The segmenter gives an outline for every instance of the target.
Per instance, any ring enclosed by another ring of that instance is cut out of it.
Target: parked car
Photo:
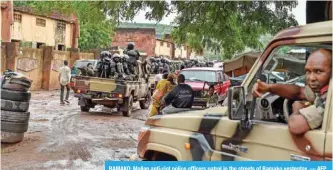
[[[219,102],[222,102],[226,97],[228,88],[231,84],[230,79],[229,81],[229,76],[223,73],[223,69],[221,68],[205,67],[196,67],[192,68],[188,68],[181,70],[180,74],[183,74],[185,77],[185,83],[191,86],[194,91],[194,99],[193,106],[206,106],[206,98],[204,98],[205,93],[207,93],[210,85],[214,85],[215,89],[215,92],[218,94],[219,98]]]
[[[80,71],[81,70],[77,69],[88,65],[88,63],[92,63],[94,69],[96,68],[97,64],[98,61],[94,59],[87,59],[89,60],[83,59],[85,60],[76,60],[74,64],[71,69],[71,75],[70,86],[73,90],[74,86],[74,84],[75,78],[76,76],[80,75]]]

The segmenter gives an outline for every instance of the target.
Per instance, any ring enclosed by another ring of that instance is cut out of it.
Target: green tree
[[[82,51],[97,48],[102,48],[106,47],[112,43],[111,35],[112,36],[115,24],[115,18],[107,17],[107,12],[102,10],[102,2],[92,1],[91,2],[87,1],[45,1],[41,2],[31,1],[15,1],[13,5],[20,6],[28,6],[32,7],[39,13],[48,15],[50,12],[55,11],[68,15],[74,14],[78,17],[80,26],[80,30],[79,47]]]
[[[168,16],[171,12],[176,12],[177,16],[174,22],[175,28],[172,32],[172,36],[177,44],[188,43],[191,47],[199,51],[206,49],[220,53],[224,59],[231,58],[234,54],[242,52],[246,48],[252,48],[256,49],[262,46],[260,42],[260,36],[267,34],[275,35],[279,30],[298,24],[290,10],[297,6],[297,1],[173,1],[169,3],[165,1],[98,1],[88,2],[84,1],[68,2],[61,1],[59,2],[49,2],[53,10],[70,11],[76,11],[79,15],[79,19],[84,20],[87,25],[93,23],[99,23],[100,19],[107,21],[106,23],[111,23],[115,24],[121,20],[132,20],[139,11],[147,9],[146,18],[152,20],[160,21],[164,16]],[[44,6],[48,2],[38,2],[36,6]],[[89,34],[97,27],[86,27],[90,29]],[[90,42],[88,37],[84,42]],[[94,44],[104,44],[94,42]],[[83,27],[86,25],[80,23]]]
[[[125,1],[122,5],[125,9],[118,14],[125,19],[132,19],[139,9],[151,8],[147,13],[145,18],[160,21],[164,15],[174,12],[178,14],[175,20],[176,27],[173,31],[172,35],[177,43],[188,43],[193,48],[201,50],[207,48],[222,54],[224,59],[231,58],[234,54],[242,52],[246,47],[253,48],[259,48],[261,44],[259,39],[261,35],[270,34],[275,34],[280,30],[298,24],[294,17],[290,12],[292,8],[296,7],[297,1],[211,1],[207,2],[199,1],[172,1],[171,4],[164,1],[146,1],[142,2],[134,1]],[[111,4],[111,1],[106,4]]]

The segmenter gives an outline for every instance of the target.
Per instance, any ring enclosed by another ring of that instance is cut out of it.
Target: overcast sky
[[[304,25],[306,21],[305,14],[306,5],[306,1],[304,0],[299,0],[298,3],[297,7],[292,10],[292,12],[295,16],[296,20],[298,21],[299,25]],[[145,11],[141,11],[134,19],[133,22],[140,23],[156,23],[156,21],[150,21],[146,19],[145,18]],[[167,17],[164,17],[160,24],[170,24],[173,20],[175,18],[176,14],[172,14]]]

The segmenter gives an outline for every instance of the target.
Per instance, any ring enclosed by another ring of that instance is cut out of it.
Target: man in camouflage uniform
[[[331,61],[332,51],[325,49],[320,49],[313,52],[309,57],[305,66],[307,87],[300,87],[295,85],[279,84],[268,84],[258,81],[254,86],[252,92],[254,96],[260,97],[262,92],[263,93],[269,92],[280,96],[289,99],[295,99],[300,100],[293,103],[293,112],[288,121],[289,131],[293,134],[303,134],[308,131],[312,129],[320,128],[323,120],[323,116],[325,108],[325,104],[328,88],[329,83],[331,76],[332,64],[331,66],[332,59]],[[307,102],[302,102],[301,100],[307,100]]]

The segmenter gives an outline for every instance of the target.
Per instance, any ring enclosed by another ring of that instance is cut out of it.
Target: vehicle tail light
[[[119,94],[115,93],[116,94],[111,94],[110,97],[118,98],[122,98],[123,96],[123,94]]]

